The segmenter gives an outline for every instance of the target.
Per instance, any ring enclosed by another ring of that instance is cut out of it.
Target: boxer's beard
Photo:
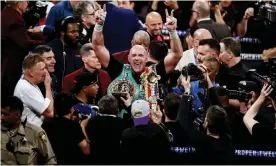
[[[76,47],[78,43],[79,42],[75,42],[72,40],[66,35],[64,35],[64,42],[67,43],[65,44],[69,46]]]

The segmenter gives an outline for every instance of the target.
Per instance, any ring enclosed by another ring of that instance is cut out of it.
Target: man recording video
[[[218,106],[212,106],[208,108],[204,121],[203,127],[206,129],[206,135],[204,130],[200,127],[194,125],[190,123],[191,119],[190,111],[192,110],[191,106],[191,102],[190,89],[191,85],[190,82],[191,76],[183,77],[183,81],[185,92],[182,96],[180,107],[177,118],[179,122],[183,127],[183,128],[188,130],[191,138],[196,148],[196,152],[199,163],[204,164],[228,164],[232,163],[233,152],[232,139],[230,133],[228,124],[227,115],[224,109]],[[213,87],[212,83],[208,75],[208,71],[204,65],[200,65],[198,68],[202,71],[208,86],[210,99],[215,102],[215,97],[217,100],[219,105],[218,97],[216,91],[212,91]]]
[[[263,144],[275,150],[276,146],[275,143],[276,137],[276,133],[275,124],[273,128],[266,125],[264,125],[255,120],[255,117],[258,113],[262,107],[267,101],[271,100],[272,103],[274,108],[274,113],[276,108],[276,103],[274,98],[273,100],[270,96],[273,90],[272,86],[268,84],[265,84],[262,89],[260,95],[253,105],[252,105],[244,116],[243,119],[244,123],[249,131],[251,135],[261,142]]]

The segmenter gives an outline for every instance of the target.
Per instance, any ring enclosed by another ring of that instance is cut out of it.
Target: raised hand
[[[250,17],[254,16],[254,8],[250,7],[251,8],[247,8],[244,15],[244,19],[248,20]]]
[[[269,96],[273,90],[272,86],[268,84],[264,84],[263,89],[262,87],[261,93],[258,99],[262,101],[265,101],[268,97],[269,99]]]
[[[51,86],[51,84],[52,80],[50,75],[48,71],[46,71],[45,80],[44,81],[45,87],[50,86]]]
[[[178,5],[177,0],[165,0],[164,3],[166,6],[170,7],[170,8],[175,10],[179,8]]]
[[[103,25],[106,17],[107,12],[106,11],[106,7],[105,3],[102,9],[101,7],[98,3],[97,7],[98,9],[95,13],[95,15],[96,23],[100,25]]]
[[[159,104],[154,111],[153,109],[151,115],[151,120],[153,123],[160,124],[162,121],[162,115],[163,115],[160,109],[160,108]]]
[[[190,76],[186,77],[183,77],[182,79],[182,83],[184,87],[185,91],[186,94],[190,94],[191,85],[190,82]]]
[[[168,31],[169,31],[171,32],[176,30],[177,26],[177,19],[174,17],[173,16],[174,10],[172,10],[170,16],[167,9],[165,9],[166,17],[166,21],[165,26],[167,27]]]
[[[205,65],[201,64],[200,63],[197,67],[199,68],[197,69],[200,69],[203,74],[208,86],[208,88],[214,87],[213,86],[212,81],[210,79],[207,67]]]
[[[133,96],[132,98],[128,92],[127,94],[127,99],[125,99],[122,97],[119,98],[124,102],[124,103],[126,107],[129,107],[130,106],[133,99]]]

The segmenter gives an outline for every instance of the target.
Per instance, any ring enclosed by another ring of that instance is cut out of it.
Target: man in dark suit
[[[96,1],[100,4],[105,4],[106,6],[106,12],[107,12],[104,25],[103,27],[104,39],[106,48],[110,51],[111,54],[122,51],[129,50],[131,47],[131,41],[135,32],[143,29],[142,25],[139,22],[136,13],[132,10],[121,8],[119,8],[109,2],[105,1]]]
[[[29,50],[37,45],[44,43],[44,37],[40,34],[34,34],[28,33],[22,14],[26,11],[28,5],[28,1],[7,1],[6,7],[2,10],[1,15],[1,37],[2,45],[1,43],[2,48],[1,53],[2,57],[1,58],[2,62],[1,63],[2,67],[1,68],[1,83],[2,95],[13,95],[14,88],[20,77],[22,73],[22,63]]]
[[[192,9],[193,15],[192,13],[193,18],[197,21],[197,27],[206,29],[210,31],[214,39],[218,41],[219,43],[223,38],[227,37],[231,37],[231,31],[229,27],[225,24],[219,24],[213,21],[210,17],[210,6],[207,0],[198,0],[194,2]]]
[[[84,66],[78,70],[66,76],[65,77],[63,81],[62,90],[62,91],[67,92],[71,91],[72,89],[75,85],[74,81],[76,76],[83,72],[89,72],[95,74],[97,77],[97,81],[99,88],[100,94],[99,92],[95,100],[99,99],[105,95],[106,95],[107,90],[108,86],[111,82],[111,80],[107,72],[101,69],[101,65],[92,47],[92,44],[90,43],[86,43],[88,44],[83,45],[81,49],[80,48],[80,53]]]

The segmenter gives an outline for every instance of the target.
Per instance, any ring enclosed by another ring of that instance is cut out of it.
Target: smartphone
[[[123,97],[126,101],[127,97],[127,93],[123,92],[116,92],[112,93],[112,95],[113,96],[120,101],[121,100],[120,97]]]

